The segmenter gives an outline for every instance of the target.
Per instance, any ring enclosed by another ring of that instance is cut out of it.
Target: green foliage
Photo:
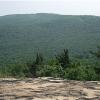
[[[64,52],[61,54],[57,56],[56,55],[56,59],[57,59],[59,63],[62,67],[64,69],[70,66],[70,62],[69,58],[68,49],[64,49]]]
[[[74,67],[66,69],[65,77],[69,79],[76,80],[96,80],[96,73],[94,69],[90,67],[82,66],[79,66],[75,67],[74,69]]]
[[[84,56],[88,54],[84,53],[82,53],[91,49],[92,51],[95,50],[96,45],[99,45],[100,41],[100,17],[94,16],[72,16],[66,15],[48,14],[23,14],[19,15],[16,15],[0,16],[0,65],[5,64],[12,64],[23,63],[28,62],[28,60],[33,58],[33,54],[34,56],[38,50],[39,47],[40,49],[40,50],[44,55],[44,52],[47,58],[45,59],[52,57],[57,53],[58,54],[63,49],[67,47],[70,50],[72,57],[75,53],[75,55],[80,54]]]
[[[18,78],[25,77],[44,77],[42,76],[49,77],[59,77],[67,79],[76,80],[90,80],[88,81],[96,80],[100,80],[100,72],[99,68],[100,70],[99,64],[100,66],[100,63],[97,59],[95,62],[91,62],[93,61],[89,59],[80,59],[82,60],[76,59],[74,57],[74,60],[72,59],[69,60],[69,58],[68,51],[64,50],[64,53],[60,54],[57,58],[52,59],[46,62],[44,62],[44,60],[43,56],[39,53],[38,52],[35,58],[32,63],[30,62],[26,64],[14,64],[4,65],[0,67],[0,77],[14,77]]]
[[[43,60],[44,60],[43,56],[39,53],[37,53],[35,62],[33,62],[37,65],[39,65],[43,64]]]
[[[22,77],[26,77],[27,73],[26,74],[25,71],[26,69],[26,72],[28,72],[28,66],[27,68],[26,64],[8,64],[10,65],[5,65],[1,67],[0,68],[0,77],[14,77],[18,78]]]
[[[41,66],[43,63],[43,56],[39,53],[37,53],[35,60],[30,64],[26,65],[29,67],[29,70],[31,77],[37,77],[37,73],[36,73],[39,66]]]
[[[53,58],[55,59],[49,59],[47,63],[48,65],[52,66],[56,65],[60,65],[57,59]]]
[[[64,72],[61,66],[53,65],[54,66],[47,65],[45,65],[37,71],[38,76],[43,77],[43,76],[48,77],[62,77]]]
[[[90,53],[98,58],[100,58],[100,45],[99,47],[98,45],[97,50],[96,52],[90,51]]]
[[[23,15],[18,15],[0,16],[0,77],[33,77],[44,76],[61,77],[70,79],[83,80],[100,80],[100,58],[100,47],[98,47],[97,51],[93,53],[93,49],[94,51],[97,44],[98,46],[100,42],[100,17],[94,16],[70,16],[51,14],[29,14],[31,15],[24,14],[26,15],[21,14]],[[69,54],[67,49],[65,49],[62,53],[57,55],[57,57],[50,60],[47,58],[49,58],[53,57],[56,53],[61,52],[61,50],[65,48],[65,47],[69,48],[71,57],[72,56],[76,55],[80,55],[76,61],[76,58],[72,59],[70,58],[69,60]],[[36,58],[34,55],[34,59],[32,62],[28,61],[28,60],[33,58],[33,56],[38,50],[39,47],[41,52],[45,53],[47,61],[45,63],[43,57],[40,53],[37,53]],[[89,58],[88,56],[88,52],[85,51],[87,51],[91,49],[92,50],[91,54],[95,55],[97,59],[93,57]],[[24,63],[29,62],[26,64]]]

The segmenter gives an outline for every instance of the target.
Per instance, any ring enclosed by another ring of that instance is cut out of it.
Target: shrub
[[[63,76],[63,71],[62,67],[55,65],[52,66],[48,65],[43,65],[45,66],[41,66],[43,67],[41,68],[37,71],[37,75],[41,77],[42,76],[49,77],[47,76],[52,77],[59,77]]]
[[[97,78],[94,68],[83,66],[76,66],[78,67],[74,67],[68,68],[66,70],[65,77],[69,79],[76,80],[96,80],[96,76]]]

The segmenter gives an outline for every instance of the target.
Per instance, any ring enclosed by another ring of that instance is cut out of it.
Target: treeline
[[[74,58],[74,59],[70,57],[69,58],[69,53],[68,49],[64,49],[61,54],[55,55],[55,57],[51,59],[50,59],[47,61],[46,62],[42,54],[38,53],[36,55],[35,59],[31,62],[32,61],[22,64],[13,64],[5,65],[0,67],[0,77],[14,77],[18,78],[25,77],[33,77],[31,78],[36,77],[59,77],[67,79],[76,80],[100,80],[100,62],[99,64],[100,60],[100,48],[99,46],[96,52],[90,51],[90,52],[93,56],[91,57],[96,57],[96,59],[94,60],[90,60],[85,58],[85,59]]]

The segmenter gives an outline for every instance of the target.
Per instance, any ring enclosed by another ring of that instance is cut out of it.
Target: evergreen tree
[[[43,58],[42,54],[38,53],[37,52],[35,63],[37,65],[41,65],[43,62]]]
[[[61,53],[61,54],[56,56],[56,58],[62,67],[64,69],[68,67],[69,67],[70,64],[69,55],[68,49],[64,49],[63,53]]]
[[[36,74],[38,66],[43,64],[43,56],[39,53],[37,53],[36,57],[32,64],[30,65],[29,70],[31,74],[31,77],[37,77],[37,72]]]

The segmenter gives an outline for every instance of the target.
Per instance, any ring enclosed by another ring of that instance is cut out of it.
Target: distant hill
[[[73,55],[78,54],[83,54],[86,52],[88,52],[88,50],[96,48],[96,46],[100,44],[100,17],[96,16],[78,16],[66,15],[62,15],[41,13],[39,14],[23,14],[13,15],[1,16],[0,19],[0,64],[5,63],[23,62],[24,61],[32,58],[33,56],[34,58],[34,54],[39,51],[48,57],[52,56],[59,52],[63,49],[65,48],[69,48],[70,51]]]

